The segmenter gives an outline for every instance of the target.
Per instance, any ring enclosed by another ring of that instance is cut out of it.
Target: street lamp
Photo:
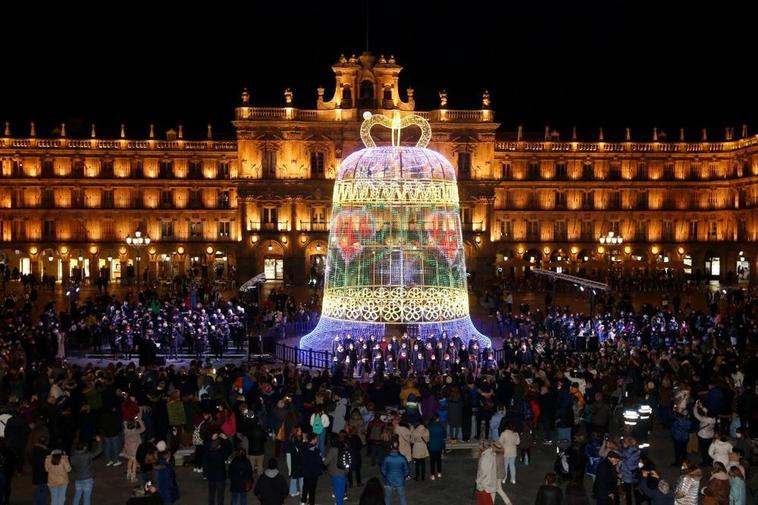
[[[141,258],[140,253],[141,249],[147,246],[151,243],[150,237],[142,234],[142,233],[139,229],[134,232],[134,235],[130,235],[126,237],[126,244],[134,248],[137,252],[136,261],[137,259],[137,270],[138,284],[139,286],[141,281],[140,272],[140,262]]]
[[[599,243],[605,245],[619,245],[623,243],[623,239],[620,235],[618,236],[612,231],[610,231],[604,236],[599,237]]]

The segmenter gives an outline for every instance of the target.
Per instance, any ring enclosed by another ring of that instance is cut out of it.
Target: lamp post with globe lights
[[[137,253],[136,255],[137,267],[137,285],[139,286],[141,282],[140,269],[140,262],[141,258],[140,254],[142,249],[151,243],[151,239],[148,235],[144,234],[138,229],[133,234],[126,237],[126,243],[135,249]]]

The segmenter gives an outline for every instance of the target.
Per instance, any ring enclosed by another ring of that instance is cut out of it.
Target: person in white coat
[[[520,437],[512,423],[509,424],[500,436],[499,442],[502,447],[504,452],[505,474],[503,481],[505,481],[509,472],[511,485],[516,483],[516,476],[515,463],[518,452],[518,446],[520,443]]]
[[[499,495],[506,505],[512,505],[510,500],[502,488],[502,480],[504,477],[504,466],[501,466],[503,459],[502,454],[503,448],[499,442],[482,441],[480,448],[480,455],[478,463],[476,479],[476,489],[490,494],[494,505],[496,496]]]
[[[407,462],[410,463],[413,458],[412,454],[411,435],[411,429],[405,421],[396,421],[394,428],[394,435],[397,436],[399,445],[399,453],[406,458]]]
[[[714,438],[708,450],[708,454],[713,461],[721,462],[725,468],[729,468],[729,456],[733,449],[732,444],[728,441],[726,433],[722,433],[718,438]]]
[[[699,427],[697,433],[701,458],[701,465],[706,466],[710,466],[711,462],[708,453],[714,437],[714,430],[716,423],[716,419],[710,416],[707,410],[698,399],[693,410],[693,415],[699,422]]]
[[[429,457],[428,445],[429,439],[429,432],[425,425],[420,421],[413,429],[411,432],[412,454],[415,465],[415,473],[414,480],[419,481],[417,480],[425,481],[425,476],[426,458]]]

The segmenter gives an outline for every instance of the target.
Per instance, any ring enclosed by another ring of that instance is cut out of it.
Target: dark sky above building
[[[539,2],[529,1],[369,1],[369,49],[376,54],[394,54],[403,67],[400,88],[414,87],[419,110],[438,106],[437,90],[447,89],[450,108],[479,107],[483,89],[489,89],[502,130],[513,131],[522,123],[529,130],[541,132],[547,123],[567,138],[572,124],[587,138],[596,138],[599,125],[604,127],[607,138],[622,138],[624,126],[631,126],[634,139],[649,140],[653,125],[676,138],[679,127],[686,127],[689,139],[699,138],[700,128],[708,126],[714,139],[723,137],[723,127],[751,123],[753,132],[758,131],[758,88],[754,79],[757,42],[747,4],[620,0]],[[148,124],[153,121],[159,134],[183,122],[187,137],[204,137],[206,123],[211,122],[218,137],[233,137],[232,114],[243,86],[248,86],[255,106],[282,106],[284,88],[292,87],[298,107],[315,108],[316,86],[325,85],[329,98],[334,85],[330,66],[342,52],[360,54],[366,46],[366,1],[261,1],[251,0],[242,4],[207,3],[97,4],[90,6],[62,3],[57,7],[36,5],[3,20],[4,47],[0,91],[0,120],[11,120],[14,135],[27,135],[29,120],[38,121],[38,134],[47,136],[63,120],[71,136],[88,136],[90,122],[97,122],[99,137],[116,137],[121,122],[126,123],[128,137],[147,137]]]

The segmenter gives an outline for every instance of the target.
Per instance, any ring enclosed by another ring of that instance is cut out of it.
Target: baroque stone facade
[[[236,140],[216,141],[209,127],[207,140],[184,140],[181,126],[159,141],[151,130],[148,140],[129,140],[123,127],[119,139],[99,140],[93,127],[90,139],[69,139],[62,124],[60,138],[38,138],[33,123],[28,136],[14,136],[9,124],[0,138],[0,260],[13,269],[65,279],[81,267],[85,276],[95,276],[101,267],[122,278],[139,254],[125,243],[125,237],[139,229],[154,240],[140,255],[151,279],[168,278],[193,266],[226,279],[233,264],[240,282],[264,271],[271,278],[303,285],[323,269],[335,173],[344,157],[363,146],[358,133],[364,112],[419,114],[431,123],[433,134],[429,147],[442,153],[456,166],[468,270],[482,280],[501,275],[521,275],[530,265],[586,273],[612,266],[627,271],[665,269],[722,278],[739,272],[746,281],[757,260],[758,136],[729,129],[716,141],[703,129],[696,142],[654,130],[647,141],[632,141],[628,130],[623,141],[606,140],[601,129],[595,140],[578,140],[574,132],[565,140],[548,128],[537,138],[520,130],[510,134],[495,119],[488,92],[483,92],[481,109],[449,109],[447,93],[442,90],[438,109],[417,112],[412,89],[399,89],[400,67],[394,57],[340,57],[332,67],[336,81],[330,97],[319,87],[315,109],[295,108],[293,90],[285,90],[283,107],[255,107],[247,90],[235,112]],[[611,232],[624,240],[620,245],[599,244],[599,238]]]

